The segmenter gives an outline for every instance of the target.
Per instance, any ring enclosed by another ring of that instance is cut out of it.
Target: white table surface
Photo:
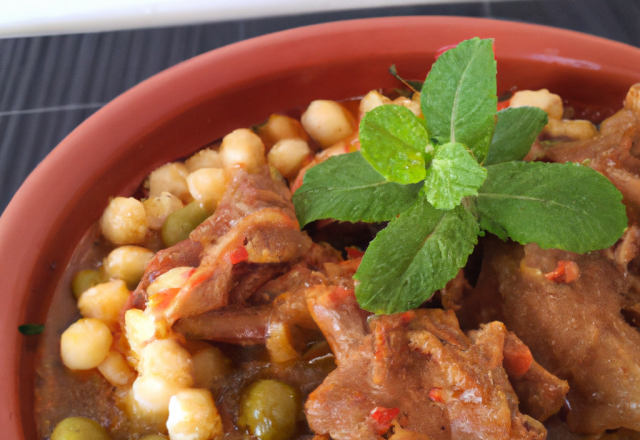
[[[0,0],[0,37],[7,37],[103,31],[190,24],[271,16],[353,9],[443,3],[480,2],[484,0]]]

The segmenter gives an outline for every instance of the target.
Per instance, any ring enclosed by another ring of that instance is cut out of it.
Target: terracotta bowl
[[[442,17],[399,17],[331,23],[286,31],[242,42],[207,53],[160,73],[117,98],[75,129],[33,172],[10,203],[0,221],[0,279],[2,283],[0,317],[0,424],[3,440],[36,439],[33,415],[34,355],[39,336],[21,336],[17,329],[20,324],[44,322],[55,286],[82,234],[99,218],[110,196],[130,194],[145,175],[157,166],[187,155],[236,128],[250,126],[267,118],[273,112],[294,108],[320,98],[339,100],[363,94],[372,89],[400,85],[386,70],[392,63],[407,78],[423,78],[438,49],[475,36],[495,38],[500,91],[514,87],[536,89],[545,87],[573,101],[593,103],[619,109],[630,85],[640,81],[640,49],[578,33],[532,25],[478,19]]]

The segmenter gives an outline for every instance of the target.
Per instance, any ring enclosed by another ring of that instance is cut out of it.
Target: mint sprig
[[[434,64],[424,83],[421,94],[421,105],[429,134],[440,143],[455,142],[465,145],[474,155],[479,164],[483,162],[487,153],[495,127],[495,116],[497,104],[496,63],[491,40],[473,39],[461,42],[456,48],[444,52]]]
[[[502,229],[514,240],[523,244],[534,242],[543,248],[558,248],[580,253],[597,250],[611,246],[619,239],[627,226],[627,220],[621,193],[601,174],[590,168],[574,163],[507,162],[487,167],[488,177],[477,196],[477,210],[481,220],[487,216],[491,221],[482,223],[486,230],[500,236]]]
[[[484,165],[491,165],[504,162],[524,159],[541,130],[548,123],[548,115],[544,110],[534,107],[517,107],[515,108],[507,108],[498,112],[495,130]]]
[[[394,105],[376,107],[362,118],[360,125],[360,139],[362,155],[373,167],[389,181],[406,184],[419,182],[424,179],[426,174],[425,165],[433,157],[433,148],[429,143],[427,132],[424,126],[420,121],[410,110],[405,107]]]
[[[360,282],[356,289],[356,298],[362,308],[377,313],[392,313],[404,311],[417,307],[431,296],[434,291],[444,286],[458,271],[464,264],[476,245],[479,228],[476,220],[468,211],[460,205],[449,211],[436,210],[424,197],[420,197],[414,204],[379,233],[369,246],[354,279]]]
[[[388,221],[396,217],[398,213],[407,209],[418,197],[422,184],[404,185],[388,181],[365,160],[360,151],[331,157],[323,163],[308,170],[305,175],[303,185],[293,196],[297,217],[302,227],[315,220],[329,218],[342,221],[359,222],[379,222]]]
[[[479,187],[483,184],[487,175],[486,169],[479,165],[462,144],[454,143],[446,143],[438,148],[429,168],[426,173],[425,189],[427,200],[437,209],[449,210],[460,204],[463,197],[476,195]]]
[[[448,282],[466,262],[479,236],[488,231],[504,239],[509,237],[523,244],[533,242],[544,248],[557,248],[575,252],[587,252],[610,246],[619,239],[628,223],[621,193],[603,176],[591,168],[576,164],[521,163],[547,120],[546,112],[533,107],[511,108],[496,112],[496,65],[491,41],[473,38],[444,53],[434,64],[421,89],[421,107],[424,119],[419,118],[406,108],[392,105],[378,107],[364,116],[360,126],[361,152],[331,158],[307,171],[303,184],[293,196],[297,215],[302,225],[318,219],[329,218],[346,221],[390,222],[370,244],[354,277],[357,281],[356,296],[362,308],[377,313],[397,313],[417,307]]]

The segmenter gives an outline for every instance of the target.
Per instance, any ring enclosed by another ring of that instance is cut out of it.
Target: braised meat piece
[[[503,366],[504,349],[507,332],[503,324],[495,322],[485,326],[475,334],[475,342],[471,342],[460,329],[454,313],[436,309],[419,309],[400,314],[367,318],[357,305],[353,292],[342,287],[323,286],[307,291],[309,306],[313,317],[332,347],[338,367],[309,397],[305,406],[308,422],[315,434],[328,435],[334,440],[395,438],[400,439],[544,439],[547,433],[541,424],[517,411],[518,400],[510,384]]]
[[[129,299],[129,305],[125,309],[133,308],[144,309],[148,298],[146,290],[153,281],[159,276],[174,268],[181,267],[198,267],[200,263],[203,249],[202,245],[198,242],[190,240],[185,240],[169,248],[157,252],[147,267],[141,280],[136,289],[132,293]]]
[[[268,327],[272,321],[285,322],[289,325],[300,325],[307,328],[316,328],[309,314],[305,298],[304,291],[311,286],[323,282],[323,277],[319,274],[314,274],[303,264],[298,264],[283,276],[271,281],[260,290],[266,290],[267,285],[271,294],[278,288],[286,288],[274,300],[267,304],[260,304],[250,307],[230,306],[207,312],[197,316],[182,318],[175,323],[173,329],[182,334],[188,339],[199,339],[247,345],[256,344],[264,344],[268,335]]]
[[[496,288],[502,298],[501,319],[531,350],[536,360],[553,374],[568,381],[571,388],[567,397],[570,410],[566,419],[573,432],[599,434],[608,429],[624,428],[640,430],[640,407],[637,403],[640,398],[640,333],[626,322],[620,312],[628,300],[622,293],[630,291],[629,279],[602,253],[579,255],[556,250],[542,250],[533,243],[524,247],[494,239],[485,241],[485,258],[477,290],[484,291]],[[557,275],[559,267],[565,267],[564,276]],[[567,273],[567,267],[573,267],[571,277]],[[482,285],[488,282],[489,289]]]
[[[519,410],[539,421],[543,422],[562,408],[566,396],[569,391],[569,386],[568,382],[560,379],[546,370],[534,360],[529,348],[512,332],[508,332],[505,339],[504,352],[504,367],[520,403]]]
[[[283,181],[272,179],[267,166],[262,173],[250,174],[241,169],[237,170],[214,214],[191,233],[188,240],[158,254],[150,264],[139,287],[134,294],[132,304],[138,307],[144,301],[154,314],[161,316],[171,323],[182,317],[194,316],[232,304],[241,304],[265,283],[286,270],[289,264],[296,261],[311,248],[311,240],[300,231],[289,191]],[[182,258],[166,258],[185,251],[190,253],[185,265],[196,267],[183,285],[164,300],[148,304],[146,290],[153,280],[170,269],[177,267],[176,262]],[[196,249],[202,249],[197,258],[193,258]],[[251,271],[251,278],[246,276]]]
[[[243,305],[231,305],[195,316],[182,318],[175,323],[173,329],[188,339],[218,341],[245,345],[264,344],[268,335],[270,323],[281,322],[290,327],[294,325],[309,329],[318,329],[310,315],[304,292],[312,286],[333,282],[323,274],[328,264],[331,275],[336,271],[335,266],[341,267],[353,263],[347,262],[338,264],[343,260],[333,249],[313,243],[308,253],[303,256],[302,261],[292,266],[288,272],[261,285]],[[352,275],[353,271],[346,275]]]
[[[608,431],[602,434],[594,435],[580,434],[571,432],[566,422],[562,421],[559,416],[554,416],[544,425],[547,427],[548,433],[547,440],[640,440],[640,432],[623,428],[613,431]]]

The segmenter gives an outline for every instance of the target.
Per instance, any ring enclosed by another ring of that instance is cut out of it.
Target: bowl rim
[[[0,400],[6,408],[0,412],[0,425],[8,439],[24,439],[23,425],[32,421],[22,419],[19,375],[21,357],[26,338],[19,334],[17,327],[24,322],[29,298],[37,292],[30,292],[26,278],[37,275],[47,268],[38,266],[38,253],[50,243],[55,232],[71,208],[80,198],[81,186],[77,182],[91,182],[92,176],[89,170],[113,159],[114,153],[107,149],[89,149],[85,146],[98,137],[103,142],[125,142],[162,123],[175,109],[189,107],[203,92],[183,85],[194,78],[206,84],[208,92],[235,87],[258,76],[273,75],[302,64],[277,56],[276,48],[292,48],[291,41],[299,42],[292,50],[299,56],[304,55],[306,45],[318,45],[329,36],[335,39],[352,38],[367,32],[379,46],[366,48],[372,42],[355,43],[353,48],[336,48],[334,59],[347,59],[359,50],[366,50],[370,53],[392,49],[380,36],[387,32],[412,30],[418,33],[425,28],[458,35],[457,41],[476,35],[483,37],[499,33],[531,38],[526,42],[533,52],[547,58],[539,61],[551,63],[576,63],[575,68],[598,68],[608,61],[616,61],[617,70],[625,72],[635,67],[640,59],[640,48],[578,32],[539,25],[481,18],[426,16],[373,18],[324,23],[286,30],[238,42],[201,54],[158,73],[123,93],[97,111],[78,126],[35,168],[16,193],[0,218],[0,277],[4,285],[2,296],[6,305],[0,309],[0,352],[6,353],[0,369]],[[239,56],[256,59],[248,63],[260,73],[218,70],[212,73],[212,66],[222,66]],[[555,40],[575,42],[570,57],[545,52],[544,47]],[[163,91],[177,89],[185,93],[180,99],[165,103]],[[67,164],[70,157],[80,157],[85,165],[85,170],[69,170]],[[38,219],[24,235],[26,217]],[[594,44],[607,52],[594,56],[589,48]],[[265,53],[271,53],[276,62],[264,64]],[[323,61],[303,59],[303,65],[313,66]],[[498,42],[496,50],[499,59],[502,42]],[[51,193],[64,195],[61,203]],[[522,52],[523,60],[532,54]],[[135,124],[125,125],[133,117]],[[124,127],[116,131],[112,127]]]

